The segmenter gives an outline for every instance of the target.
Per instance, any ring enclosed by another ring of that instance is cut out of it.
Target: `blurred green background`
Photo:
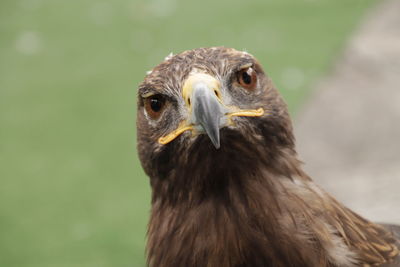
[[[150,190],[147,178],[140,167],[135,148],[135,121],[136,89],[145,72],[160,62],[167,54],[197,47],[221,45],[247,50],[258,58],[278,86],[294,113],[305,98],[312,84],[328,70],[365,11],[373,5],[374,0],[325,0],[195,1],[171,0],[135,1],[119,0],[109,1],[83,0],[79,1],[43,0],[2,0],[0,4],[0,266],[143,266],[146,227],[150,206]]]

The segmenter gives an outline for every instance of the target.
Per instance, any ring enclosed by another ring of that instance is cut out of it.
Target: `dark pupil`
[[[151,109],[155,112],[159,112],[161,109],[163,105],[163,102],[158,98],[152,98],[150,101],[150,105]]]
[[[242,75],[242,79],[245,84],[251,84],[251,77],[247,72],[243,72]]]

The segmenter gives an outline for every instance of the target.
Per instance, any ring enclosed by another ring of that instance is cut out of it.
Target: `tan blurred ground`
[[[348,44],[343,54],[330,74],[317,85],[312,96],[295,119],[295,128],[299,154],[306,163],[305,167],[309,174],[321,185],[348,206],[362,215],[375,221],[400,223],[400,0],[381,1],[367,16]]]

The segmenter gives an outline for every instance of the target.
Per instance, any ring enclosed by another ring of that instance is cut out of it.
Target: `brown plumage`
[[[148,264],[153,267],[200,266],[218,267],[271,266],[400,266],[399,251],[399,227],[374,224],[354,213],[317,186],[303,170],[297,156],[291,123],[286,106],[270,79],[264,72],[256,59],[247,53],[227,48],[217,47],[191,50],[168,58],[149,73],[139,87],[139,96],[137,118],[138,149],[143,168],[149,177],[152,189],[152,206],[148,232],[147,252]]]

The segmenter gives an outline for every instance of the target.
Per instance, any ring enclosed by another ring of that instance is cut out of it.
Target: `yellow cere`
[[[220,82],[216,79],[210,75],[205,73],[194,73],[189,76],[185,82],[183,86],[182,92],[182,96],[190,111],[190,108],[189,99],[192,94],[193,89],[193,85],[197,83],[204,83],[212,90],[216,91],[218,100],[222,103],[221,95],[220,90]]]

